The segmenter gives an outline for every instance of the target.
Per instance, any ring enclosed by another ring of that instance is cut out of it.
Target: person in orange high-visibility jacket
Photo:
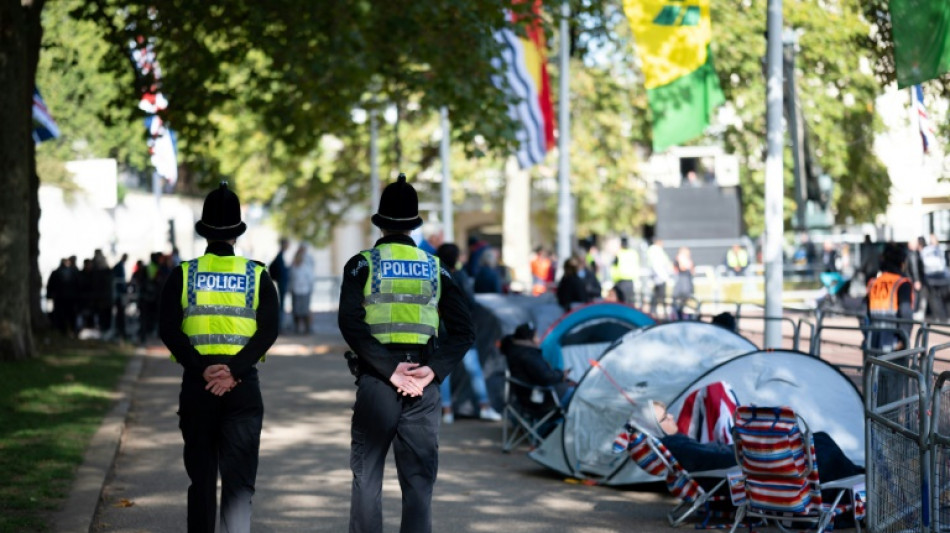
[[[882,352],[888,352],[905,348],[905,342],[909,337],[912,325],[899,323],[898,319],[912,319],[913,311],[913,285],[910,279],[902,275],[905,258],[904,249],[890,243],[881,254],[881,270],[877,277],[871,279],[867,285],[867,323],[872,328],[891,328],[891,331],[869,330],[867,348]],[[903,331],[908,337],[902,337],[898,331]]]

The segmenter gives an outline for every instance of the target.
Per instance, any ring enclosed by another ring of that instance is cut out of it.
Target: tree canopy
[[[180,155],[186,167],[185,185],[199,186],[220,178],[232,179],[245,197],[273,205],[294,234],[319,243],[350,206],[366,201],[368,127],[353,112],[394,106],[400,111],[397,126],[381,122],[383,167],[434,175],[438,166],[438,108],[446,105],[452,119],[453,171],[461,191],[492,199],[505,155],[510,151],[515,125],[507,118],[505,94],[491,83],[499,50],[492,33],[507,23],[497,2],[485,0],[425,3],[406,0],[383,2],[337,0],[317,3],[283,0],[265,5],[247,2],[197,6],[178,0],[127,3],[111,0],[69,4],[74,16],[95,22],[111,44],[111,55],[101,58],[108,72],[121,76],[118,94],[97,94],[127,108],[149,80],[129,83],[128,41],[141,33],[155,38],[164,74],[161,88],[171,102],[165,118],[180,134]],[[572,2],[571,36],[572,189],[577,198],[578,233],[625,232],[651,220],[641,169],[649,151],[649,117],[632,39],[618,1]],[[886,17],[871,18],[874,8],[859,0],[805,1],[785,5],[786,24],[800,33],[797,80],[804,115],[819,164],[838,184],[834,202],[838,216],[867,220],[886,209],[889,185],[886,171],[873,155],[875,97],[887,80],[886,42],[871,37],[886,34]],[[712,5],[714,62],[729,104],[726,123],[692,144],[716,143],[740,157],[746,224],[753,235],[761,232],[765,134],[763,60],[766,0],[729,0]],[[545,13],[549,45],[557,43],[555,3]],[[553,160],[533,171],[540,184],[552,176]],[[557,196],[540,187],[536,195],[553,208]],[[791,191],[791,154],[786,155],[786,182]],[[552,85],[556,86],[557,62],[551,61]],[[794,213],[793,201],[788,199],[786,213]],[[526,11],[529,2],[514,5]]]

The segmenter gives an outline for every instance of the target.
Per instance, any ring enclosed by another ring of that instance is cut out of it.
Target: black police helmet
[[[371,218],[372,223],[381,229],[395,231],[410,231],[419,227],[423,222],[418,211],[418,197],[414,188],[407,183],[405,174],[400,173],[396,182],[390,184],[383,190],[380,200],[378,211]]]
[[[236,238],[246,232],[246,225],[241,219],[241,212],[240,201],[236,194],[229,190],[227,182],[221,182],[219,188],[209,193],[204,202],[201,219],[195,225],[195,231],[201,236],[210,241],[227,241]]]

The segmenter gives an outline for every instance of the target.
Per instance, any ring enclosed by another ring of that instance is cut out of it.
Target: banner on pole
[[[649,104],[653,114],[653,150],[659,151],[700,136],[709,124],[712,112],[725,101],[709,50],[711,39],[711,26],[708,0],[624,0],[623,5],[632,29],[645,80]]]
[[[554,115],[547,66],[545,37],[540,21],[541,0],[535,0],[532,9],[532,16],[529,20],[519,19],[517,15],[509,12],[512,22],[525,25],[525,37],[521,37],[507,27],[495,33],[495,39],[502,44],[503,51],[501,59],[504,75],[495,77],[495,85],[510,92],[518,100],[509,107],[509,116],[520,125],[518,133],[519,148],[516,155],[521,168],[528,168],[541,162],[554,143]]]
[[[890,0],[889,6],[898,86],[901,89],[935,78],[950,71],[950,3],[942,0]]]

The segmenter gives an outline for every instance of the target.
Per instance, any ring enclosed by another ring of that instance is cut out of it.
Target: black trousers
[[[220,531],[224,533],[250,532],[251,501],[255,490],[263,415],[263,404],[257,375],[246,378],[231,391],[219,397],[204,390],[206,384],[201,376],[185,376],[180,394],[179,425],[184,441],[184,464],[191,483],[188,489],[188,505],[187,520],[189,533],[207,532],[214,533],[216,512],[217,480],[220,471],[222,483]]]
[[[401,533],[431,533],[431,501],[438,468],[438,430],[441,419],[439,384],[433,382],[425,388],[422,396],[415,398],[401,397],[388,381],[371,374],[363,374],[359,379],[351,430],[351,468],[353,472],[349,532],[354,533],[378,533],[382,531],[382,482],[386,456],[391,445],[394,451],[398,477],[402,493]]]

